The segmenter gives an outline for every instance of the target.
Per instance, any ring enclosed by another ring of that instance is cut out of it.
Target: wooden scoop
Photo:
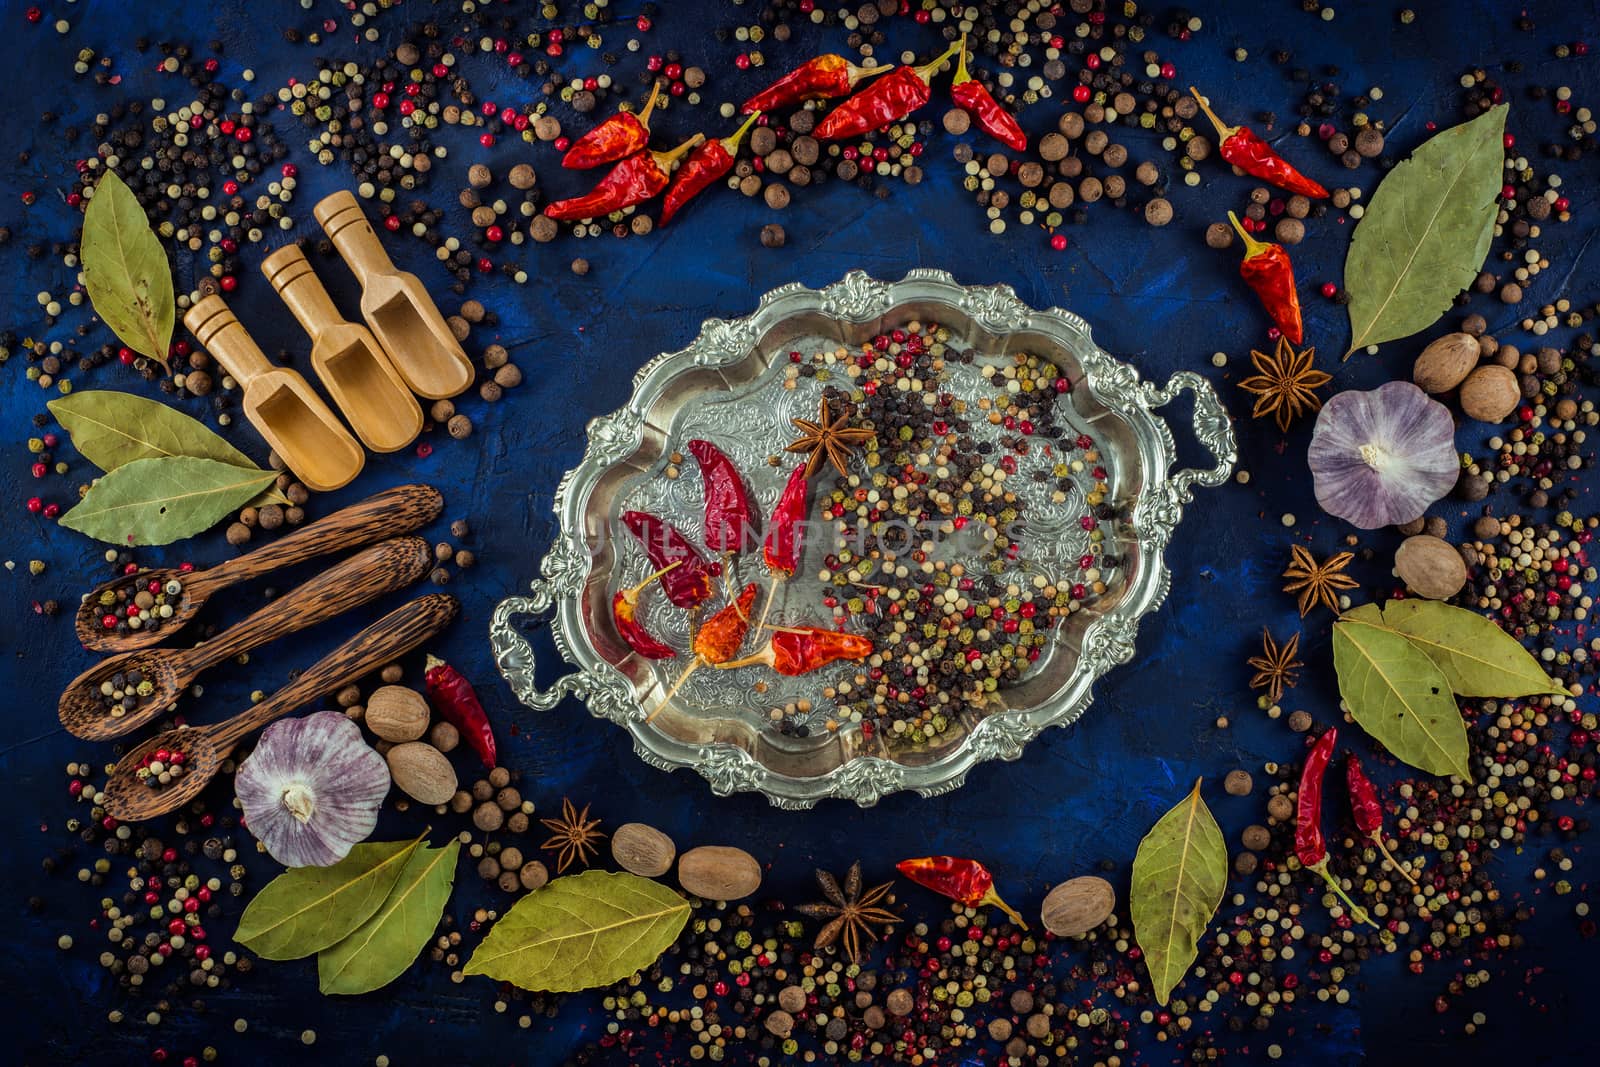
[[[183,318],[186,326],[243,390],[243,412],[292,472],[308,487],[319,492],[335,490],[351,482],[363,467],[366,456],[357,442],[297,372],[271,364],[219,295],[210,295],[197,302]]]
[[[420,579],[432,566],[431,546],[419,537],[388,540],[354,555],[273,601],[221,634],[190,649],[158,649],[136,650],[107,658],[70,682],[57,705],[60,721],[69,732],[81,739],[103,741],[126,735],[163,714],[204,670],[249,650],[322,621]],[[132,709],[120,714],[109,709],[101,693],[101,684],[117,674],[137,671],[155,688]]]
[[[75,616],[75,631],[82,646],[93,652],[117,652],[156,646],[187,623],[212,594],[241,582],[330,553],[356,547],[415,530],[436,518],[443,509],[443,497],[431,486],[412,484],[389,489],[306,525],[268,545],[205,570],[184,573],[176,568],[157,568],[110,580],[90,591]],[[163,583],[176,578],[183,586],[181,598],[172,616],[155,629],[116,631],[103,628],[99,595],[129,582],[144,584],[153,580]]]
[[[362,285],[361,312],[411,390],[424,397],[438,399],[456,396],[472,385],[474,368],[419,279],[409,273],[399,271],[388,257],[357,199],[347,190],[329,195],[315,206],[314,215]]]
[[[106,813],[125,821],[143,820],[177,809],[194,799],[217,773],[236,745],[245,737],[278,718],[359,679],[423,644],[455,618],[460,604],[450,595],[434,593],[411,601],[355,635],[293,681],[239,715],[215,725],[168,729],[129,751],[115,766],[105,786]],[[186,772],[167,787],[151,788],[136,777],[142,758],[161,749],[182,751]]]
[[[417,437],[423,425],[422,409],[369,329],[344,320],[299,247],[291,244],[273,253],[262,263],[262,271],[312,340],[311,363],[337,406],[360,440],[375,452],[392,452],[404,447]]]

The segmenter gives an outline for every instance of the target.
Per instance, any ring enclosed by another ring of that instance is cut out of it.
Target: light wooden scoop
[[[474,368],[418,277],[398,270],[388,256],[354,194],[342,190],[323,199],[314,207],[314,215],[355,275],[363,289],[360,306],[362,315],[412,391],[431,400],[457,396],[472,384]]]
[[[220,296],[210,295],[197,302],[184,317],[185,325],[243,390],[243,412],[287,466],[309,488],[324,493],[344,486],[357,476],[365,463],[365,452],[298,372],[272,365]]]
[[[241,622],[193,648],[135,650],[106,658],[73,680],[63,692],[58,707],[59,720],[70,733],[85,740],[104,741],[129,734],[163,714],[203,671],[259,646],[322,621],[418,580],[432,567],[432,549],[422,538],[406,537],[386,541],[354,555],[272,601]],[[100,691],[101,683],[119,673],[140,672],[155,688],[132,709],[118,715],[108,708]]]
[[[345,419],[366,446],[376,452],[393,452],[408,445],[420,433],[424,420],[420,406],[371,331],[364,326],[344,320],[300,248],[291,244],[269,255],[261,266],[264,274],[312,340],[311,363]]]
[[[443,496],[430,485],[412,484],[389,489],[315,521],[259,549],[207,569],[184,573],[176,568],[156,568],[113,579],[93,589],[78,608],[74,628],[82,647],[95,652],[116,652],[152,647],[171,637],[189,621],[210,596],[237,583],[331,553],[368,544],[420,528],[438,516],[443,509]],[[175,577],[184,587],[173,615],[156,628],[121,631],[107,630],[101,624],[100,594],[131,582],[141,585],[153,580],[163,583]]]
[[[454,619],[460,606],[453,596],[434,593],[413,600],[356,634],[289,684],[237,716],[215,725],[169,729],[130,750],[115,766],[106,784],[104,807],[108,814],[123,821],[144,820],[177,809],[194,799],[215,776],[236,745],[248,735],[288,713],[361,678],[428,641]],[[186,772],[178,780],[163,788],[148,787],[136,776],[142,759],[162,748],[184,752]]]

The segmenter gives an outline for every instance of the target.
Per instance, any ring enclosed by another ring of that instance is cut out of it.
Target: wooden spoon
[[[75,631],[84,649],[100,652],[118,652],[158,645],[189,621],[211,595],[234,584],[326,554],[367,544],[416,529],[435,519],[443,509],[443,497],[431,486],[412,484],[389,489],[311,523],[259,549],[205,570],[184,573],[176,568],[156,568],[113,579],[91,590],[75,614]],[[164,582],[175,578],[183,585],[182,596],[172,616],[158,627],[120,632],[103,627],[99,596],[132,581],[142,585],[151,581]]]
[[[399,271],[389,258],[355,196],[346,189],[325,198],[314,207],[314,215],[363,287],[360,305],[363,316],[412,391],[431,400],[456,396],[471,385],[475,370],[420,280],[410,273]]]
[[[311,361],[327,391],[361,441],[374,452],[393,452],[409,444],[420,432],[424,421],[420,406],[369,328],[344,320],[298,245],[288,245],[268,256],[261,265],[264,274],[313,341]]]
[[[432,550],[424,539],[411,537],[388,540],[354,555],[271,602],[241,622],[193,648],[135,650],[107,658],[68,684],[57,707],[60,720],[69,732],[81,739],[103,741],[126,735],[162,714],[204,670],[288,633],[296,632],[421,578],[432,567]],[[128,712],[110,711],[100,692],[101,683],[119,673],[137,671],[156,688]]]
[[[356,634],[276,693],[235,717],[214,725],[168,729],[132,749],[115,765],[106,783],[104,807],[108,814],[122,821],[144,820],[177,809],[195,798],[217,773],[236,745],[245,737],[278,718],[363,677],[424,643],[444,628],[458,614],[459,602],[447,594],[434,593],[412,600]],[[145,785],[136,775],[143,757],[162,749],[182,751],[186,772],[173,783],[160,789]]]
[[[356,440],[297,371],[272,365],[220,296],[213,294],[198,301],[184,317],[185,326],[240,386],[244,413],[290,470],[309,488],[323,493],[345,486],[360,473],[366,456]]]

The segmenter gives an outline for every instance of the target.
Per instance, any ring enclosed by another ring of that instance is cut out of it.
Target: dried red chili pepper
[[[647,586],[668,572],[680,566],[683,561],[678,560],[657,571],[633,587],[620,590],[614,594],[612,605],[613,620],[621,637],[636,653],[649,659],[663,659],[676,657],[677,652],[648,633],[637,617],[640,595]]]
[[[750,627],[752,609],[758,590],[757,583],[751,582],[744,587],[737,599],[722,608],[702,624],[692,641],[692,648],[699,660],[714,666],[725,663],[733,658],[742,646]]]
[[[977,908],[987,905],[997,907],[1025,931],[1028,927],[1022,917],[999,897],[994,888],[994,877],[980,862],[946,855],[903,860],[897,864],[897,869],[911,881],[951,898],[968,907]]]
[[[808,486],[805,471],[806,464],[802,463],[792,473],[774,509],[763,548],[763,559],[775,574],[787,579],[796,571],[802,546],[802,529],[808,510]]]
[[[425,687],[429,702],[445,720],[455,727],[488,769],[496,767],[496,744],[488,718],[470,682],[454,668],[430,653],[425,664]]]
[[[1207,99],[1191,86],[1190,92],[1215,127],[1220,140],[1219,153],[1223,159],[1250,175],[1271,183],[1290,192],[1321,199],[1328,196],[1327,190],[1317,182],[1303,175],[1249,128],[1225,125],[1209,106]]]
[[[917,67],[904,66],[895,68],[888,76],[874,83],[842,103],[827,115],[813,130],[813,137],[819,140],[833,140],[860,136],[903,118],[925,105],[931,97],[930,79],[960,46],[954,43],[941,55],[927,64]]]
[[[1232,211],[1228,218],[1245,243],[1245,258],[1241,261],[1239,273],[1256,294],[1283,336],[1297,346],[1303,341],[1303,329],[1301,310],[1296,289],[1292,263],[1283,245],[1257,241],[1245,231]]]
[[[743,551],[754,540],[754,529],[747,492],[738,470],[729,458],[710,441],[695,439],[688,442],[688,448],[700,467],[705,502],[704,542],[711,551],[736,553]]]
[[[657,80],[643,109],[636,115],[629,111],[619,111],[577,139],[562,158],[562,166],[569,169],[587,169],[628,157],[647,147],[650,133],[650,118],[661,90],[661,81]]]
[[[951,85],[951,96],[954,103],[973,118],[986,133],[1017,151],[1027,151],[1027,138],[1014,117],[1002,108],[986,88],[969,74],[966,68],[966,35],[960,41],[961,50],[957,69]]]
[[[1395,858],[1386,847],[1382,828],[1383,810],[1374,785],[1364,772],[1361,762],[1355,754],[1351,752],[1346,758],[1346,780],[1354,821],[1358,830],[1365,835],[1380,852],[1389,865],[1415,886],[1419,883]]]
[[[747,100],[741,110],[745,113],[774,110],[810,99],[823,99],[847,95],[864,79],[893,68],[888,65],[866,68],[856,66],[841,55],[829,54],[813,58]]]
[[[663,589],[672,605],[685,609],[694,608],[712,596],[718,584],[712,579],[721,574],[721,563],[708,562],[677,529],[656,516],[641,511],[627,511],[620,516],[625,526],[643,545],[653,567],[662,570],[661,579]]]
[[[665,226],[685,204],[728,173],[734,165],[740,142],[761,113],[752,114],[731,136],[707,142],[698,147],[686,158],[665,198],[657,226]]]
[[[598,218],[648,200],[662,192],[667,187],[673,166],[682,155],[704,140],[704,134],[698,134],[668,152],[642,151],[621,161],[588,193],[578,197],[553,202],[546,206],[543,213],[552,219],[563,220]]]
[[[1323,781],[1337,738],[1337,728],[1330,727],[1316,742],[1306,759],[1299,784],[1295,833],[1295,853],[1302,867],[1317,872],[1350,910],[1350,914],[1358,921],[1374,925],[1365,910],[1351,900],[1329,871],[1327,865],[1327,851],[1321,828]]]
[[[872,641],[864,636],[817,627],[787,626],[774,628],[767,645],[757,652],[739,660],[717,664],[719,669],[732,669],[755,664],[767,665],[780,675],[793,676],[809,673],[829,664],[843,660],[858,661],[870,655],[874,650]]]

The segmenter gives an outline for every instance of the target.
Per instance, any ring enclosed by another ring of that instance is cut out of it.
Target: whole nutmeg
[[[634,822],[617,827],[611,838],[611,851],[618,865],[629,872],[643,877],[656,878],[668,873],[676,856],[676,846],[666,834],[645,824]]]
[[[1461,384],[1459,397],[1462,411],[1473,419],[1490,423],[1497,423],[1505,419],[1516,407],[1522,396],[1520,384],[1515,373],[1497,364],[1487,364],[1474,369]]]
[[[1041,919],[1044,926],[1057,936],[1082,937],[1106,921],[1113,913],[1115,906],[1115,892],[1110,883],[1099,877],[1081,876],[1057,885],[1046,895],[1041,908]]]
[[[753,894],[760,886],[762,878],[760,865],[749,853],[737,848],[726,846],[701,846],[682,854],[677,867],[680,886],[688,893],[709,901],[734,901]]]
[[[1395,560],[1396,570],[1409,589],[1420,596],[1437,600],[1447,599],[1461,590],[1468,578],[1467,568],[1456,548],[1440,538],[1427,534],[1420,534],[1406,539],[1397,550]]]
[[[1429,394],[1443,393],[1460,385],[1477,364],[1481,354],[1479,341],[1467,332],[1457,332],[1444,335],[1427,345],[1415,360],[1413,371],[1413,382]]]
[[[451,800],[457,789],[457,777],[448,759],[434,747],[424,742],[411,741],[392,746],[386,756],[393,781],[401,790],[419,802],[430,805],[445,804]]]
[[[430,710],[423,696],[413,689],[396,685],[386,685],[375,690],[368,699],[365,720],[369,729],[379,737],[396,743],[414,741],[422,737],[427,730],[430,718]]]

